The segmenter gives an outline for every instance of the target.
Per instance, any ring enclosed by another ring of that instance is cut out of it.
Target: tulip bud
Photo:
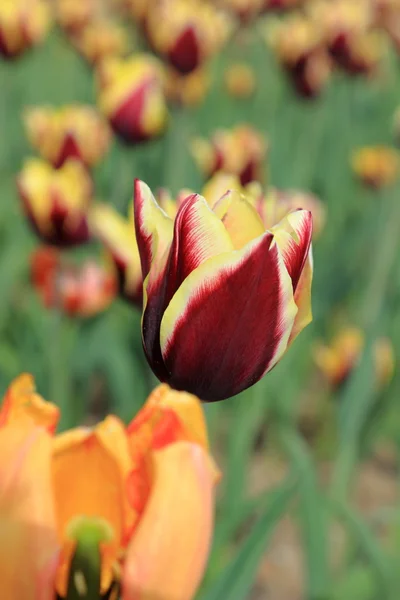
[[[235,63],[228,67],[225,71],[224,77],[225,81],[225,86],[228,92],[232,97],[239,98],[248,98],[253,95],[256,85],[256,80],[254,72],[250,66],[245,63]]]
[[[79,29],[70,36],[70,41],[85,59],[92,65],[98,65],[103,60],[110,57],[118,57],[127,54],[129,46],[127,33],[125,29],[117,24],[107,20],[96,19],[90,22],[83,27]]]
[[[94,235],[100,239],[110,254],[116,268],[120,294],[126,299],[140,308],[142,307],[142,278],[139,253],[137,246],[134,227],[133,218],[126,220],[121,216],[110,206],[103,204],[97,204],[91,212],[90,219],[91,228]]]
[[[92,180],[80,162],[69,160],[58,170],[53,169],[49,164],[37,159],[30,159],[25,162],[24,166],[17,179],[18,189],[25,213],[36,234],[45,242],[56,246],[67,247],[81,244],[89,241],[89,232],[87,218],[87,214],[91,200],[92,188]]]
[[[398,178],[400,171],[400,154],[396,149],[386,146],[366,146],[354,151],[351,157],[351,165],[355,174],[365,185],[375,189],[380,189],[394,184]]]
[[[170,62],[173,67],[183,74],[187,74],[197,69],[209,58],[221,49],[231,30],[231,23],[227,16],[215,8],[211,3],[207,3],[200,0],[160,0],[152,6],[147,15],[146,24],[146,33],[153,48]]]
[[[112,265],[102,265],[93,260],[88,259],[80,265],[75,265],[52,248],[45,247],[36,251],[31,258],[31,265],[32,281],[46,308],[57,308],[72,317],[81,317],[86,318],[91,317],[108,308],[116,295],[117,283]]]
[[[93,107],[84,105],[68,105],[62,108],[55,109],[47,107],[35,107],[26,110],[24,116],[25,125],[28,137],[33,147],[38,150],[44,159],[52,163],[54,167],[59,168],[69,159],[75,159],[80,161],[88,167],[92,167],[102,159],[109,146],[111,140],[110,131],[106,122],[96,111]]]
[[[143,345],[149,364],[159,379],[178,389],[194,393],[207,402],[220,400],[236,394],[254,384],[278,362],[288,346],[311,320],[310,300],[312,273],[312,259],[310,247],[312,231],[311,212],[300,210],[288,213],[281,222],[266,230],[257,212],[246,198],[235,192],[226,193],[211,209],[205,199],[193,193],[182,202],[174,222],[160,208],[146,185],[136,180],[134,201],[136,234],[141,261],[145,301],[142,320]]]
[[[242,186],[252,181],[262,179],[262,171],[268,150],[268,144],[256,130],[246,125],[240,125],[230,130],[216,130],[210,141],[199,138],[192,142],[192,153],[197,164],[208,178],[218,171],[239,176]]]
[[[98,72],[98,100],[100,108],[108,119],[115,132],[127,143],[138,143],[159,136],[166,127],[168,114],[162,87],[162,73],[160,64],[152,57],[145,55],[137,55],[126,60],[110,59],[103,62]]]
[[[1,0],[0,5],[0,54],[7,58],[15,58],[25,50],[37,44],[43,39],[47,32],[50,24],[50,12],[48,4],[43,0]]]
[[[165,93],[168,100],[182,106],[189,106],[191,107],[199,105],[205,98],[210,88],[211,78],[209,72],[203,67],[191,72],[187,75],[183,75],[171,68],[167,71],[165,81]]]

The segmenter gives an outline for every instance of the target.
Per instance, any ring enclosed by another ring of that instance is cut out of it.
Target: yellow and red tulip
[[[199,138],[192,141],[192,153],[196,163],[208,178],[218,171],[239,176],[242,186],[254,180],[262,181],[262,173],[268,150],[268,144],[261,134],[248,125],[240,125],[230,130],[217,130],[210,140]]]
[[[42,157],[58,169],[69,159],[75,159],[81,161],[86,167],[92,167],[102,159],[109,147],[111,139],[110,131],[107,123],[97,112],[93,107],[84,105],[69,105],[61,108],[41,107],[30,108],[25,111],[24,120],[28,137],[33,147],[38,150]]]
[[[304,0],[264,0],[263,5],[263,11],[284,11],[289,10],[296,7],[304,2]]]
[[[110,57],[117,57],[127,55],[129,47],[127,31],[121,26],[111,21],[103,19],[96,19],[91,21],[72,33],[69,39],[73,45],[86,60],[92,65],[98,65],[103,60]]]
[[[0,54],[7,58],[13,58],[18,56],[25,50],[37,44],[43,39],[47,32],[50,24],[50,6],[43,0],[2,0],[0,3]]]
[[[351,74],[366,73],[371,73],[380,62],[385,50],[382,34],[372,28],[374,19],[373,3],[363,2],[355,2],[351,0],[338,0],[333,4],[324,0],[320,0],[310,5],[310,14],[316,25],[321,30],[331,55],[337,64]]]
[[[306,15],[298,14],[293,14],[278,23],[268,27],[266,33],[267,41],[272,47],[279,61],[287,72],[294,87],[299,94],[307,98],[312,98],[318,95],[328,82],[331,72],[331,60],[325,47],[323,38],[320,29],[314,21]]]
[[[92,197],[92,181],[85,168],[81,163],[75,160],[68,160],[58,171],[44,161],[37,159],[29,159],[25,163],[17,178],[18,189],[26,215],[37,235],[46,243],[63,247],[73,246],[87,242],[89,238],[88,213]]]
[[[315,362],[325,379],[333,389],[337,389],[345,383],[357,365],[360,359],[364,348],[365,340],[363,332],[359,329],[355,327],[346,327],[339,331],[333,339],[330,345],[326,345],[321,342],[317,343],[314,349],[314,358]],[[373,349],[376,384],[377,388],[381,389],[389,383],[393,375],[395,365],[393,347],[391,341],[387,338],[381,337],[376,340]]]
[[[10,386],[0,412],[0,470],[2,477],[2,492],[0,502],[0,522],[3,528],[0,543],[2,593],[6,599],[51,600],[57,595],[64,597],[75,587],[78,594],[89,584],[82,571],[90,561],[93,569],[90,586],[97,577],[99,587],[88,592],[99,596],[121,586],[121,600],[160,598],[192,600],[201,579],[209,550],[213,526],[214,490],[219,474],[209,454],[205,422],[199,400],[189,394],[173,392],[166,386],[160,386],[152,393],[144,407],[127,428],[116,416],[110,416],[93,428],[77,428],[53,437],[58,418],[58,409],[35,394],[33,379],[28,375],[22,375]],[[174,548],[174,561],[171,565],[171,548]]]
[[[142,306],[142,291],[143,285],[139,253],[136,241],[133,217],[133,213],[129,219],[125,219],[109,205],[99,204],[92,209],[90,217],[90,224],[94,235],[100,239],[110,254],[115,265],[118,281],[120,294],[126,299],[141,308]]]
[[[197,0],[160,0],[152,5],[148,11],[145,26],[145,30],[150,43],[155,50],[159,53],[177,70],[183,74],[187,74],[197,69],[209,58],[220,50],[225,42],[231,30],[231,22],[225,14],[217,10],[213,4]]]
[[[115,297],[117,290],[117,281],[115,272],[111,265],[101,264],[92,259],[88,259],[80,265],[73,264],[56,249],[49,247],[43,247],[33,253],[31,260],[31,266],[32,282],[40,295],[43,303],[48,308],[56,307],[71,317],[91,317],[107,309]]]
[[[136,180],[134,201],[136,233],[144,283],[144,304],[142,322],[142,337],[147,360],[157,377],[175,388],[190,391],[206,401],[220,400],[236,394],[252,385],[276,365],[293,339],[311,320],[310,296],[312,273],[311,249],[312,221],[311,213],[301,210],[292,212],[270,230],[266,230],[255,208],[240,193],[228,192],[211,209],[204,198],[196,194],[188,196],[178,210],[175,222],[161,210],[148,187],[142,182]]]
[[[253,70],[247,63],[234,63],[227,68],[224,74],[225,86],[229,95],[236,98],[245,99],[252,96],[256,87],[256,78]]]
[[[127,59],[110,59],[103,61],[99,69],[98,76],[99,89],[98,96],[99,105],[115,132],[126,142],[137,143],[159,136],[164,130],[167,124],[168,114],[163,89],[163,76],[161,66],[158,61],[149,55],[138,55]]]
[[[377,189],[391,185],[395,183],[399,176],[400,170],[400,155],[399,151],[388,146],[379,145],[375,146],[365,146],[354,151],[351,157],[351,166],[356,176],[366,185],[372,188]]]
[[[210,88],[211,78],[209,71],[205,67],[201,67],[186,75],[181,74],[172,68],[167,70],[165,78],[165,93],[168,100],[182,106],[194,107],[202,103],[206,96]]]

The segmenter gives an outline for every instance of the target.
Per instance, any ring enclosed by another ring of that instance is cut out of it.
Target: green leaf
[[[287,510],[290,501],[293,497],[298,485],[297,478],[291,477],[277,491],[276,495],[266,507],[263,514],[254,525],[246,540],[238,550],[233,560],[213,584],[200,596],[200,600],[244,600],[252,585],[261,559],[265,552],[268,541],[275,527]]]

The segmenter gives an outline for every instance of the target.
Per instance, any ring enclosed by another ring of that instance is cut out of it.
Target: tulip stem
[[[397,256],[398,244],[398,226],[400,215],[399,202],[394,192],[392,202],[388,211],[383,211],[383,218],[378,229],[375,260],[371,268],[371,277],[367,286],[366,303],[361,314],[361,325],[366,334],[366,347],[361,360],[354,372],[349,383],[345,388],[339,404],[341,408],[340,415],[340,437],[339,452],[332,479],[332,494],[335,499],[342,501],[346,500],[350,481],[353,471],[358,459],[359,449],[359,441],[362,430],[370,411],[374,399],[372,343],[378,331],[380,318],[394,260]]]
[[[175,193],[181,188],[187,186],[186,178],[187,168],[187,160],[186,162],[188,144],[187,137],[188,130],[187,123],[188,111],[183,106],[174,106],[171,110],[171,120],[169,129],[165,137],[164,168],[162,184],[169,189],[170,187]]]
[[[49,331],[48,336],[49,340],[48,344],[49,354],[48,358],[49,378],[49,399],[56,404],[60,409],[60,415],[59,430],[62,431],[75,425],[76,415],[72,401],[70,360],[69,359],[76,336],[76,324],[71,322],[67,321],[62,312],[56,307],[51,312],[49,316]]]

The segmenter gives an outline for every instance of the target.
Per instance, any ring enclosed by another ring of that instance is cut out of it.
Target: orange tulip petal
[[[57,406],[44,400],[41,396],[37,394],[33,377],[29,374],[25,373],[15,379],[7,389],[0,411],[0,426],[6,423],[18,422],[23,416],[31,418],[36,425],[44,427],[51,433],[55,431],[59,418],[59,410]]]
[[[209,457],[199,445],[186,442],[179,442],[154,453],[154,484],[143,516],[128,548],[123,577],[122,600],[191,600],[199,584],[204,571],[212,534],[214,505],[214,470]]]
[[[34,426],[30,420],[23,420],[0,429],[0,478],[1,482],[0,501],[0,576],[2,597],[9,600],[52,600],[54,596],[54,579],[58,556],[58,550],[54,510],[51,488],[50,468],[51,450],[51,439],[44,429]]]

